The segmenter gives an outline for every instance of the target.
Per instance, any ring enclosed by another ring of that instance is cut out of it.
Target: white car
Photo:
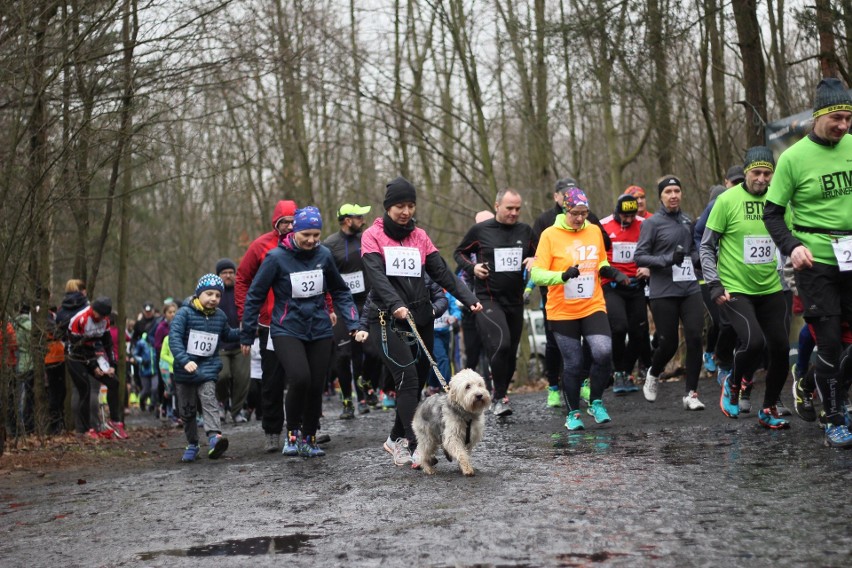
[[[543,375],[546,343],[545,326],[545,322],[542,310],[537,310],[525,309],[525,326],[528,332],[528,336],[530,352],[530,375],[537,376]]]

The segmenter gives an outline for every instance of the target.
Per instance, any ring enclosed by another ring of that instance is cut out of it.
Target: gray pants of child
[[[184,423],[184,430],[186,438],[189,444],[198,445],[199,439],[196,419],[197,411],[196,398],[200,402],[205,431],[208,438],[215,434],[221,433],[221,428],[215,389],[217,383],[213,380],[200,383],[176,383],[179,406],[180,416]]]

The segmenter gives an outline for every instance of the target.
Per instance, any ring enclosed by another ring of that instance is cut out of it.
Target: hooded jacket
[[[418,227],[401,241],[394,240],[384,230],[384,218],[377,218],[371,227],[365,231],[362,240],[362,254],[368,283],[373,293],[374,304],[369,313],[370,320],[375,321],[378,317],[378,310],[392,313],[401,307],[408,307],[417,326],[433,326],[432,304],[428,288],[424,283],[423,276],[425,272],[442,287],[448,290],[468,307],[475,305],[478,301],[471,291],[453,274],[424,230]],[[421,277],[386,275],[386,247],[404,247],[416,250],[420,260]]]
[[[207,315],[195,307],[192,301],[178,310],[170,325],[169,340],[169,349],[172,351],[175,381],[181,383],[194,383],[199,384],[209,381],[216,381],[223,366],[218,353],[218,346],[207,356],[188,353],[188,345],[192,331],[215,335],[218,342],[235,342],[239,337],[239,329],[229,327],[226,314],[218,307],[212,315]],[[192,360],[198,365],[195,373],[189,373],[184,368]]]
[[[270,328],[270,337],[286,336],[308,341],[333,337],[328,305],[326,301],[326,292],[332,296],[337,313],[342,317],[349,331],[357,330],[358,313],[347,285],[338,271],[330,251],[323,244],[312,250],[300,250],[294,242],[294,238],[291,234],[286,236],[278,247],[268,253],[255,277],[247,294],[240,341],[241,345],[252,345],[256,336],[257,322],[256,316],[265,298],[272,292],[274,299]],[[298,297],[294,293],[294,282],[299,286],[299,274],[314,273],[319,270],[322,274],[322,289],[317,289],[309,297]]]
[[[279,221],[284,217],[294,215],[296,208],[295,201],[281,200],[276,204],[271,218],[272,230],[255,239],[251,244],[240,262],[236,272],[236,280],[234,291],[238,318],[243,321],[244,306],[247,293],[266,255],[277,247],[282,237],[276,227]],[[259,312],[258,319],[261,326],[269,327],[274,298],[271,290]]]

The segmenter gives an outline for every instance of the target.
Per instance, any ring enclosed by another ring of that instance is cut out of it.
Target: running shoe
[[[720,387],[725,384],[731,374],[731,369],[726,369],[718,366],[717,381]]]
[[[364,400],[359,400],[357,404],[357,409],[359,414],[366,414],[370,412],[370,407],[367,402],[366,399]]]
[[[611,419],[601,400],[593,400],[587,410],[587,414],[594,417],[596,424],[603,424],[611,421]]]
[[[683,406],[684,410],[696,411],[705,409],[705,405],[699,400],[697,391],[690,391],[687,395],[683,397]]]
[[[396,402],[395,393],[391,392],[389,393],[384,393],[381,403],[383,409],[387,410],[388,409],[396,408]]]
[[[793,369],[792,394],[793,392],[793,408],[797,415],[803,420],[809,422],[814,422],[816,419],[816,411],[813,402],[813,393],[804,388],[804,377],[797,375],[795,363]]]
[[[790,427],[789,422],[779,417],[776,407],[768,407],[770,408],[765,408],[758,411],[758,422],[763,426],[769,429],[785,429]]]
[[[558,408],[562,406],[561,394],[558,386],[556,387],[548,387],[547,406],[549,407]]]
[[[584,425],[581,418],[581,414],[579,410],[569,411],[565,424],[566,428],[570,431],[575,431],[584,430]]]
[[[739,391],[731,391],[729,382],[727,381],[723,384],[720,400],[720,407],[723,414],[728,417],[734,419],[738,418],[739,412],[739,408],[738,404],[739,400]]]
[[[830,447],[843,448],[848,448],[852,447],[852,435],[846,425],[830,425],[825,432],[825,445]]]
[[[264,451],[267,453],[273,453],[279,450],[280,444],[280,434],[267,433],[265,436],[265,440]]]
[[[404,466],[410,464],[412,461],[411,454],[409,449],[408,440],[404,438],[398,438],[395,442],[393,448],[393,461],[396,466]]]
[[[101,437],[96,429],[92,428],[91,428],[86,432],[85,436],[89,438],[97,440],[102,438]]]
[[[627,385],[628,381],[625,372],[615,372],[613,375],[613,393],[616,395],[623,395],[629,392]]]
[[[789,416],[793,414],[783,403],[780,398],[776,402],[775,406],[779,416]]]
[[[645,399],[649,402],[653,402],[657,399],[658,385],[658,378],[652,375],[650,369],[649,369],[646,376],[645,381],[643,388],[643,392]]]
[[[395,446],[396,442],[390,438],[390,435],[386,440],[383,445],[383,449],[390,454],[393,455],[395,450]]]
[[[183,455],[180,461],[188,463],[195,461],[197,457],[200,450],[199,446],[196,444],[191,444],[186,447]]]
[[[588,405],[590,401],[590,379],[586,378],[583,382],[580,391],[580,396],[581,400],[585,402]]]
[[[345,399],[343,402],[343,410],[338,419],[345,420],[351,419],[355,418],[354,407],[351,400]]]
[[[293,457],[299,454],[301,439],[300,433],[297,429],[296,431],[288,431],[282,451],[282,455]]]
[[[210,459],[217,459],[228,449],[229,443],[228,439],[220,434],[216,434],[209,437],[208,442],[209,446],[208,457]]]
[[[741,383],[740,404],[740,413],[750,413],[752,406],[750,398],[753,387],[753,381],[750,381],[743,378]]]
[[[366,401],[368,405],[373,408],[377,407],[379,403],[378,397],[373,390],[369,390],[366,395]]]
[[[626,382],[626,392],[630,393],[637,392],[641,389],[640,388],[637,383],[637,379],[632,375],[628,375]]]
[[[320,448],[319,447],[316,442],[316,436],[307,436],[302,439],[299,448],[299,455],[304,458],[321,457],[325,455],[325,451]]]
[[[110,420],[106,420],[106,426],[114,431],[114,436],[119,439],[127,439],[128,435],[125,430],[124,423]]]
[[[714,353],[710,352],[705,352],[703,355],[704,368],[708,373],[712,373],[717,371],[717,367],[714,358]]]
[[[513,412],[508,397],[503,397],[502,399],[498,400],[494,403],[492,411],[495,416],[499,417],[503,417],[510,416]]]

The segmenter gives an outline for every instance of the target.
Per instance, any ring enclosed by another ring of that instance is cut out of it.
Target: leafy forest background
[[[85,279],[91,296],[110,295],[121,318],[134,315],[143,301],[185,296],[220,257],[240,258],[251,239],[268,230],[273,203],[286,198],[321,207],[330,233],[337,228],[333,213],[341,202],[370,203],[379,214],[386,181],[401,173],[418,187],[418,218],[442,251],[453,250],[478,210],[491,207],[497,189],[512,186],[524,194],[527,223],[550,204],[555,179],[571,174],[590,195],[593,210],[605,216],[627,184],[648,187],[649,209],[658,208],[654,180],[667,172],[681,176],[686,188],[684,209],[695,216],[704,205],[708,190],[750,145],[763,143],[763,123],[810,108],[816,83],[822,75],[848,78],[852,0],[818,2],[687,0],[229,0],[10,0],[0,3],[0,305],[8,318],[22,303],[58,304],[67,278]]]

